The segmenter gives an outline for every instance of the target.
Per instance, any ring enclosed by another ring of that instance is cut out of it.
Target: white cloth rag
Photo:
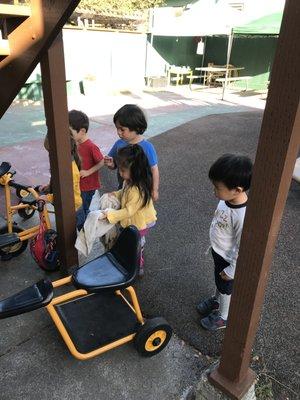
[[[100,219],[103,215],[103,211],[107,211],[110,209],[120,209],[120,203],[116,197],[105,194],[101,197],[99,202],[100,210],[91,211],[88,215],[83,228],[78,234],[76,239],[75,248],[79,251],[85,256],[88,256],[92,249],[94,243],[97,238],[101,238],[102,242],[107,250],[109,247],[110,249],[118,234],[118,229],[116,225],[109,223],[107,219]]]

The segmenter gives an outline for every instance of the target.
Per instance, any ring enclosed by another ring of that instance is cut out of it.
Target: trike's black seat
[[[0,237],[0,249],[1,249],[7,246],[11,246],[20,242],[20,238],[18,237],[17,233],[7,233],[5,234],[1,234]]]
[[[1,301],[0,302],[0,319],[1,319],[28,312],[45,306],[51,302],[53,295],[53,288],[52,283],[48,280],[42,280],[16,294]]]
[[[136,226],[129,226],[123,230],[112,249],[96,259],[79,268],[74,272],[72,277],[74,285],[78,288],[84,289],[91,293],[96,293],[101,291],[104,289],[111,289],[115,290],[130,286],[136,277],[139,265],[140,249],[140,236]]]
[[[2,162],[0,166],[0,177],[4,175],[10,170],[11,166],[11,164],[7,162]]]

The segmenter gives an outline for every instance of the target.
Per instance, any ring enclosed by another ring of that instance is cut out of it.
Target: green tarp
[[[268,15],[261,18],[251,22],[243,26],[233,27],[233,34],[248,35],[278,35],[280,30],[281,23],[282,17],[282,13],[276,13]]]

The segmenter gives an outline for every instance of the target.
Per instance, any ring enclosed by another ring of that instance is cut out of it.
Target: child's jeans
[[[89,209],[93,196],[95,192],[95,190],[92,190],[88,191],[81,191],[82,202],[84,203],[82,205],[85,215],[86,218],[89,212]]]
[[[76,226],[79,232],[82,229],[86,218],[85,213],[82,206],[76,210]]]
[[[224,270],[229,264],[227,261],[212,249],[212,255],[214,260],[215,268],[215,277],[216,291],[215,295],[216,299],[220,305],[219,309],[221,316],[224,320],[227,320],[230,305],[231,295],[233,287],[234,279],[227,281],[223,280],[220,275],[220,272]]]

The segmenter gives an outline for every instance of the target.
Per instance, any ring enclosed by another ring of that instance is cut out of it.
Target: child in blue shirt
[[[108,168],[113,169],[117,168],[116,161],[117,154],[119,149],[129,145],[137,144],[142,147],[150,165],[153,178],[152,197],[153,201],[157,201],[159,196],[159,175],[157,155],[153,145],[142,137],[147,128],[147,121],[144,113],[137,105],[127,104],[120,108],[114,115],[113,120],[117,130],[118,135],[120,139],[116,141],[106,157],[104,159],[104,163]],[[118,172],[119,189],[121,189],[123,184],[123,180]]]

